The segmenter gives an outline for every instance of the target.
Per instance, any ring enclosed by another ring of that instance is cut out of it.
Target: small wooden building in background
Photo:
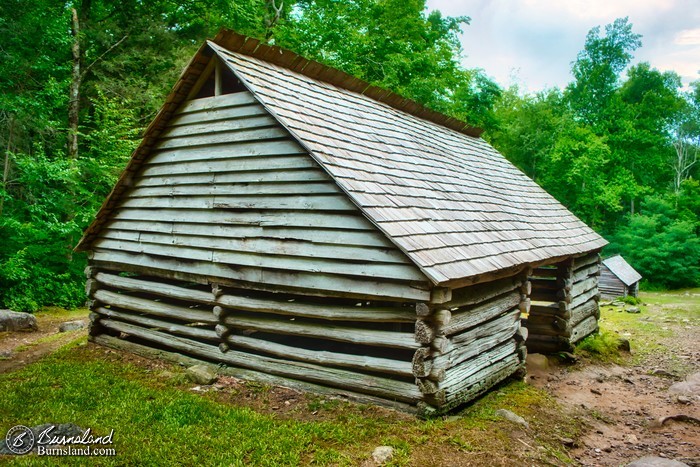
[[[622,256],[616,255],[603,260],[602,265],[599,288],[602,295],[606,298],[614,298],[631,296],[637,298],[639,289],[639,283],[642,277],[636,270],[629,265]]]
[[[565,312],[580,292],[588,301],[597,280],[575,288],[576,263],[597,265],[599,250],[607,243],[479,137],[479,130],[324,65],[226,30],[202,46],[185,71],[78,247],[89,252],[87,289],[92,313],[91,340],[100,344],[173,359],[195,359],[227,365],[229,374],[369,400],[429,414],[444,412],[471,399],[523,368],[526,351],[520,314],[529,312],[532,269],[560,264],[561,274],[544,283],[554,296],[566,299]]]

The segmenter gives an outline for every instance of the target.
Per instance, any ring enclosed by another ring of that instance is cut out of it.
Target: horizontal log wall
[[[443,413],[476,397],[494,385],[523,368],[526,352],[523,342],[524,336],[520,328],[520,313],[529,306],[530,285],[524,274],[477,285],[453,290],[451,300],[445,303],[432,303],[417,307],[416,340],[422,346],[415,351],[412,363],[414,376],[420,390],[425,396],[424,410],[436,413]]]
[[[187,102],[174,114],[142,168],[131,181],[131,186],[91,246],[92,264],[159,276],[168,274],[173,278],[198,281],[203,284],[214,281],[261,290],[281,288],[313,294],[396,300],[428,300],[429,282],[415,265],[364,217],[359,210],[315,161],[247,91]]]
[[[530,352],[551,353],[561,351],[571,351],[575,343],[597,330],[597,320],[599,316],[599,295],[598,284],[600,273],[600,255],[596,252],[575,258],[571,258],[555,265],[541,267],[534,270],[530,279],[532,283],[532,300],[529,313],[522,322],[528,329],[527,347]]]
[[[415,382],[411,358],[420,345],[415,340],[416,303],[377,302],[260,292],[219,285],[207,286],[172,281],[164,277],[121,275],[113,271],[92,266],[87,269],[92,324],[90,334],[95,342],[126,348],[151,348],[254,372],[267,374],[293,384],[302,383],[336,388],[340,394],[358,394],[415,409],[424,397]]]

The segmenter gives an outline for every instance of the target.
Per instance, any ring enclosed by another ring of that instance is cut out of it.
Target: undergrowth
[[[620,339],[615,333],[607,331],[603,331],[586,337],[577,347],[575,352],[580,353],[584,353],[588,356],[604,362],[616,362],[620,360]]]

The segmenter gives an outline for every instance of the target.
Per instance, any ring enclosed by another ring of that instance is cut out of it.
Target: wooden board
[[[248,288],[256,290],[283,291],[321,296],[339,296],[364,299],[371,298],[379,298],[392,301],[429,301],[430,291],[415,284],[402,284],[384,281],[356,280],[348,277],[332,276],[316,273],[287,272],[254,268],[241,267],[234,269],[218,263],[185,261],[168,257],[152,257],[148,255],[106,250],[96,250],[92,258],[92,264],[100,268],[115,271],[127,271],[141,274],[192,281],[197,283],[218,282],[240,288]]]
[[[295,319],[282,320],[266,316],[252,317],[242,317],[234,314],[223,319],[223,323],[228,327],[247,331],[257,331],[332,340],[370,346],[395,348],[412,350],[421,346],[413,340],[413,333],[405,333],[375,330],[357,327],[342,326],[325,323],[321,324]]]
[[[329,368],[304,362],[294,362],[290,360],[250,354],[233,350],[222,354],[217,347],[143,328],[137,326],[108,319],[104,319],[99,322],[103,327],[127,334],[192,356],[220,362],[226,364],[268,373],[335,387],[345,388],[370,394],[411,403],[415,403],[422,399],[422,395],[414,384],[337,369]]]
[[[321,258],[312,258],[273,254],[267,255],[237,250],[222,250],[204,247],[185,245],[170,245],[100,238],[95,243],[95,251],[120,251],[153,256],[179,258],[187,261],[208,262],[234,266],[256,267],[268,269],[288,270],[294,272],[320,273],[385,279],[401,281],[425,281],[424,277],[414,266],[402,264],[376,263],[368,262],[354,262]]]
[[[296,301],[282,301],[223,294],[217,298],[217,303],[233,310],[237,310],[287,315],[295,317],[318,318],[322,319],[364,322],[404,322],[409,323],[415,321],[415,312],[409,307],[384,307],[356,306],[352,307],[336,305],[331,302],[326,304],[312,303],[307,303]]]

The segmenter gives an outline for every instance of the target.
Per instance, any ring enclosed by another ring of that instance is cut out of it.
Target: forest
[[[87,259],[73,250],[173,84],[199,45],[223,27],[293,50],[485,129],[484,138],[585,222],[611,242],[603,254],[621,253],[644,277],[648,288],[700,287],[700,81],[684,87],[677,73],[660,71],[645,63],[631,64],[643,40],[626,17],[594,28],[581,41],[581,50],[571,63],[571,82],[566,86],[528,95],[515,87],[504,89],[489,78],[488,70],[463,68],[458,34],[471,23],[468,17],[450,17],[426,9],[424,0],[142,0],[105,1],[4,0],[0,5],[0,149],[0,307],[30,312],[48,304],[71,308],[85,302],[83,270]]]

